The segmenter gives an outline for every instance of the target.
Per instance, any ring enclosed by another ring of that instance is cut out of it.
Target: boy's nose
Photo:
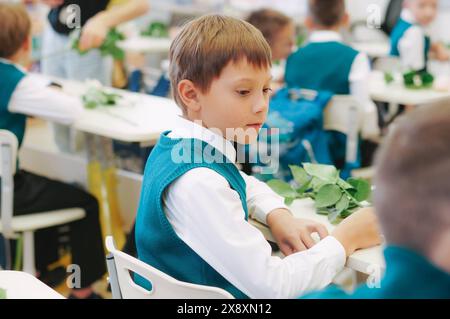
[[[254,114],[255,113],[267,112],[269,105],[269,98],[263,95],[263,97],[262,95],[254,105],[253,110]]]

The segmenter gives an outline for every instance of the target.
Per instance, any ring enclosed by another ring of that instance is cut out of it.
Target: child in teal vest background
[[[351,294],[334,287],[324,291],[307,295],[306,298],[385,298],[389,299],[408,298],[450,298],[450,223],[450,164],[450,148],[448,142],[450,138],[450,107],[445,104],[411,112],[397,122],[395,128],[388,136],[377,158],[376,168],[374,201],[376,212],[380,219],[382,230],[387,242],[384,252],[386,263],[385,273],[381,281],[370,279],[370,285],[361,285]]]
[[[408,71],[413,70],[415,71],[426,70],[429,58],[434,58],[441,61],[447,61],[450,57],[448,52],[441,43],[432,43],[429,33],[429,27],[436,18],[439,0],[405,0],[403,9],[399,20],[391,33],[391,55],[400,57],[403,67]]]
[[[31,22],[25,10],[20,5],[0,4],[0,129],[10,131],[15,134],[21,146],[24,137],[27,115],[43,117],[66,124],[73,122],[82,111],[81,102],[47,86],[48,85],[28,74],[21,65],[27,65],[30,57],[31,45]],[[97,200],[91,195],[77,187],[43,177],[18,168],[14,176],[14,215],[25,215],[54,210],[79,207],[84,209],[86,215],[83,219],[68,224],[69,228],[68,235],[72,258],[72,263],[80,267],[82,274],[79,287],[72,289],[71,298],[98,298],[90,286],[95,282],[100,279],[106,271],[103,246],[99,221]],[[54,227],[35,231],[35,241],[36,267],[40,273],[41,278],[45,278],[48,265],[58,260],[58,229]]]
[[[271,58],[270,48],[258,30],[244,21],[220,15],[209,15],[194,20],[185,25],[174,40],[170,52],[170,76],[174,98],[184,113],[173,130],[163,133],[148,160],[146,165],[136,223],[136,244],[139,259],[181,281],[217,287],[227,290],[236,298],[284,298],[295,297],[316,287],[325,287],[345,264],[345,257],[356,249],[377,244],[380,240],[376,222],[370,209],[361,211],[354,215],[330,236],[322,225],[310,221],[295,219],[280,197],[265,184],[239,171],[236,159],[243,155],[236,152],[233,143],[248,144],[255,141],[267,115],[271,78],[270,72]],[[251,217],[269,226],[281,250],[287,257],[282,259],[271,255],[271,248],[261,233],[247,221]],[[140,276],[136,276],[137,283],[150,290],[153,285]],[[311,237],[311,232],[318,232],[322,240],[315,245]]]
[[[363,53],[357,51],[344,43],[341,35],[340,30],[348,25],[349,17],[346,11],[344,0],[311,0],[309,4],[309,12],[304,23],[310,32],[308,41],[288,58],[286,66],[285,81],[288,88],[296,88],[330,92],[341,95],[353,95],[360,104],[363,121],[361,128],[362,138],[367,139],[372,139],[376,140],[380,132],[378,125],[378,117],[375,104],[370,99],[368,87],[368,81],[370,73],[370,67],[368,57]],[[346,140],[343,134],[331,131],[329,135],[329,146],[333,161],[338,167],[343,168],[345,160],[345,150]],[[353,163],[347,163],[346,171],[356,167],[361,164],[357,161]]]

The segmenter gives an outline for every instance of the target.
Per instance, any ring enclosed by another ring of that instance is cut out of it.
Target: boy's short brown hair
[[[31,30],[31,21],[26,11],[22,5],[16,4],[8,4],[0,3],[0,58],[9,58],[17,52],[30,34]]]
[[[393,130],[389,134],[377,156],[374,201],[387,243],[405,246],[415,250],[429,257],[435,244],[444,233],[450,231],[450,105],[426,106],[405,116],[394,124]]]
[[[325,27],[333,27],[340,23],[345,14],[345,0],[309,0],[309,14],[315,23],[320,26]]]
[[[251,13],[248,17],[247,21],[261,31],[266,40],[271,44],[276,36],[281,30],[292,22],[291,18],[278,11],[270,9],[261,9]]]
[[[185,106],[179,96],[177,88],[179,82],[185,79],[190,80],[204,92],[208,91],[213,80],[218,77],[225,66],[230,62],[236,62],[245,57],[248,62],[258,67],[271,67],[271,51],[269,46],[259,30],[247,22],[231,17],[220,15],[206,15],[187,23],[178,34],[171,45],[169,54],[170,62],[169,72],[173,95],[176,102],[185,112]]]

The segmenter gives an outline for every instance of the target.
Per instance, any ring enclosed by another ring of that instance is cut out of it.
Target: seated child
[[[261,9],[251,13],[247,19],[247,21],[261,31],[261,32],[271,48],[272,56],[272,61],[281,65],[272,67],[273,84],[279,87],[284,83],[284,73],[285,61],[292,52],[295,42],[295,26],[291,18],[278,11],[270,9]],[[281,69],[281,72],[277,71]]]
[[[398,119],[379,152],[376,162],[376,168],[374,201],[376,212],[380,220],[382,230],[387,242],[387,246],[384,251],[386,266],[385,274],[378,286],[371,288],[363,284],[354,292],[349,294],[334,287],[324,291],[311,294],[305,297],[313,298],[385,298],[389,299],[450,298],[450,178],[450,147],[448,142],[450,138],[450,107],[439,105],[411,112]]]
[[[441,43],[432,43],[427,29],[435,19],[437,14],[438,0],[405,0],[401,16],[391,34],[391,55],[400,57],[403,67],[407,70],[413,70],[415,71],[426,70],[428,59],[432,56],[438,60],[445,61],[449,59],[449,53]]]
[[[370,73],[370,65],[367,55],[357,51],[343,43],[339,31],[348,24],[349,18],[346,12],[344,0],[309,0],[309,12],[304,25],[310,30],[309,42],[289,57],[287,63],[285,80],[288,87],[296,87],[321,91],[329,91],[335,94],[354,95],[361,104],[365,122],[362,126],[362,136],[369,139],[378,137],[379,131],[376,107],[370,99],[368,87],[368,80]]]
[[[27,65],[31,51],[31,22],[26,12],[20,5],[0,4],[0,129],[12,131],[16,136],[21,146],[25,132],[27,116],[38,116],[62,123],[69,124],[82,112],[81,102],[47,86],[36,78],[28,74],[20,65]],[[86,213],[86,218],[70,223],[69,240],[72,256],[72,263],[77,265],[81,268],[82,274],[79,289],[72,290],[72,297],[76,298],[99,297],[90,289],[91,284],[101,278],[106,271],[105,267],[104,252],[99,220],[97,200],[93,196],[74,186],[53,180],[19,169],[14,174],[14,215],[21,215],[37,213],[45,211],[77,207],[83,208]],[[57,232],[55,228],[38,230],[35,234],[37,268],[43,273],[49,261],[43,256],[57,255]]]
[[[271,51],[267,43],[258,30],[248,23],[234,18],[218,15],[208,15],[194,20],[185,25],[172,44],[170,52],[170,77],[175,101],[183,111],[177,126],[161,135],[147,162],[136,222],[136,245],[139,259],[181,281],[217,287],[227,290],[236,298],[282,298],[295,297],[307,291],[328,285],[345,264],[345,257],[356,249],[380,243],[376,221],[370,209],[359,211],[329,236],[322,225],[307,220],[295,219],[280,197],[265,184],[239,171],[236,165],[236,152],[232,143],[248,144],[254,142],[266,118],[270,92]],[[270,246],[262,234],[247,221],[250,216],[269,226],[285,258],[273,257]],[[136,275],[137,284],[151,290],[151,283]],[[310,235],[317,231],[322,239],[316,244]]]

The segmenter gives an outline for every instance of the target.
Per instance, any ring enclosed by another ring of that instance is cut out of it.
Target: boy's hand
[[[433,55],[433,58],[440,61],[448,61],[450,58],[450,54],[447,48],[441,43],[436,43],[432,45],[431,51]]]
[[[321,239],[328,236],[328,232],[324,225],[316,222],[304,219],[296,219],[287,209],[276,209],[268,214],[267,219],[267,223],[277,243],[283,254],[287,256],[294,253],[308,249],[315,245],[315,241],[311,236],[312,233],[318,233]]]
[[[378,221],[374,213],[373,208],[362,208],[345,219],[336,227],[332,234],[345,248],[347,256],[351,255],[355,250],[371,247],[382,243],[378,222]]]
[[[109,31],[109,28],[107,24],[104,20],[104,14],[99,13],[87,21],[82,30],[79,46],[81,51],[86,51],[90,49],[97,48],[101,46],[106,38]]]

